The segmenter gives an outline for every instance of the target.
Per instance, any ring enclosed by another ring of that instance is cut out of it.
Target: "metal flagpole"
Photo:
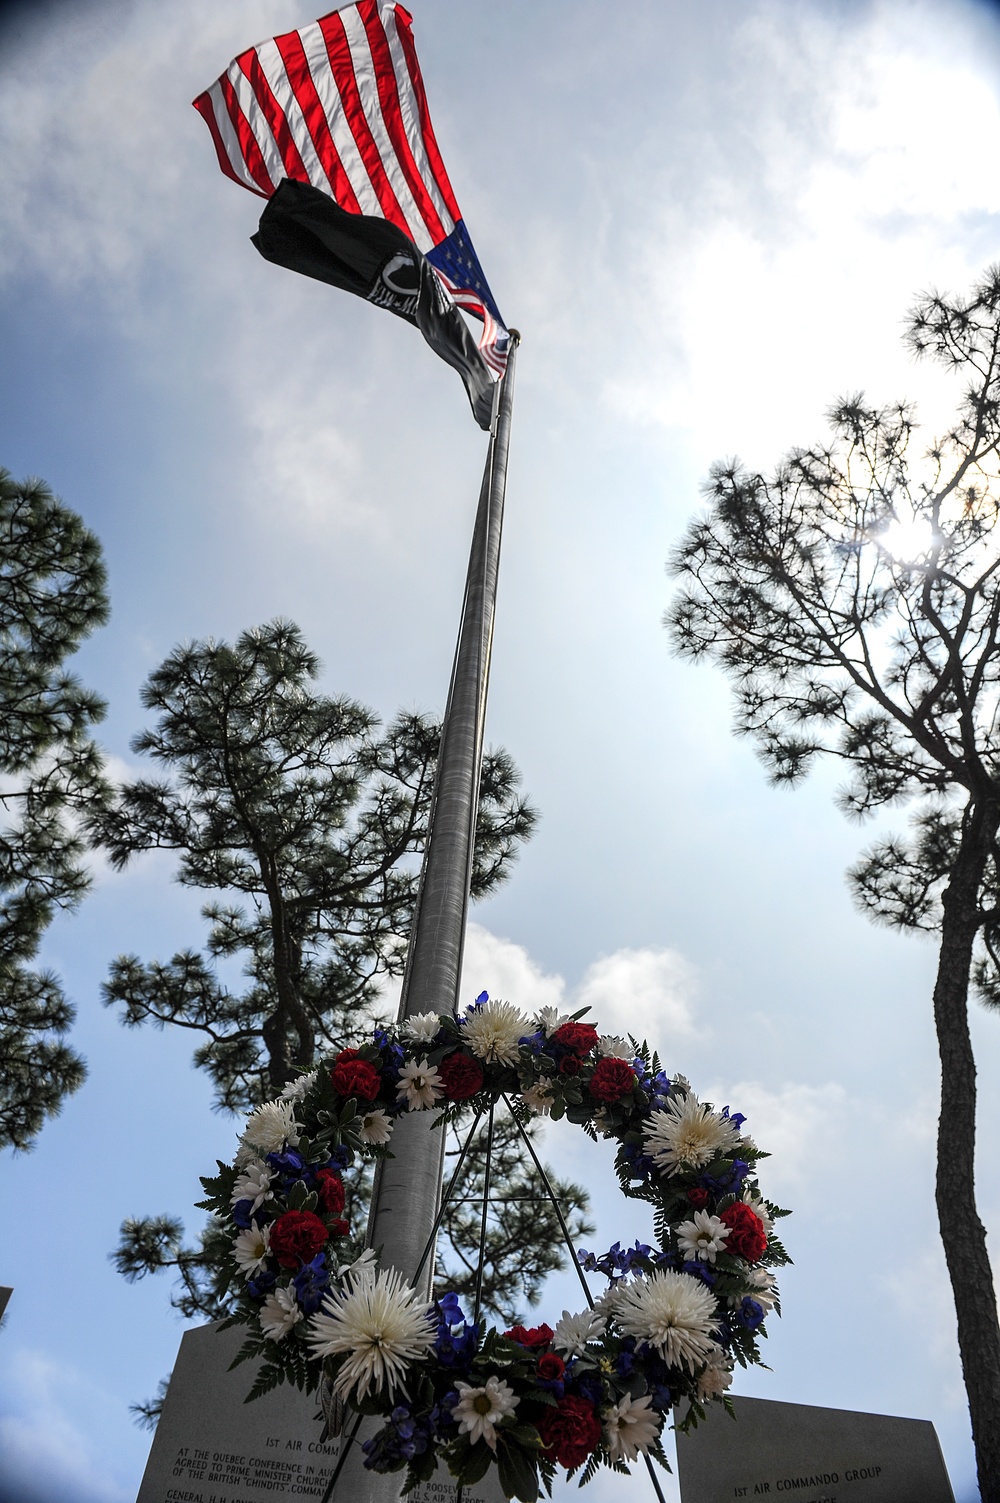
[[[399,1019],[423,1012],[448,1012],[457,1006],[469,899],[501,541],[518,333],[512,329],[507,369],[498,387],[489,447],[472,541],[461,621],[441,739],[431,814],[399,1010]],[[445,1131],[430,1129],[435,1114],[427,1112],[397,1117],[391,1142],[393,1157],[380,1163],[374,1185],[367,1240],[369,1246],[382,1249],[381,1266],[399,1268],[410,1281],[434,1226],[442,1191]],[[336,1503],[387,1503],[398,1498],[403,1474],[381,1475],[363,1470],[360,1446],[355,1446],[334,1491]],[[417,1286],[428,1299],[433,1281],[434,1256],[427,1257]],[[381,1418],[364,1422],[357,1438],[360,1442],[385,1422]]]

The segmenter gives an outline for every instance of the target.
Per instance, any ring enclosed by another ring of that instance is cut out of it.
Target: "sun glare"
[[[898,563],[914,562],[926,555],[936,540],[932,524],[925,518],[916,517],[908,520],[897,518],[877,535],[877,541]]]

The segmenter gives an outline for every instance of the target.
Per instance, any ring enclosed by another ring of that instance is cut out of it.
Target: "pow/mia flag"
[[[432,127],[408,12],[395,0],[353,0],[300,29],[260,42],[237,56],[217,81],[193,102],[212,134],[221,170],[235,182],[270,201],[253,242],[264,257],[353,292],[416,323],[436,352],[462,373],[479,424],[489,427],[492,384],[505,372],[511,340],[484,275],[450,183]],[[483,323],[478,346],[458,309]]]
[[[488,430],[491,421],[494,380],[466,323],[431,265],[402,230],[383,218],[346,212],[327,194],[305,183],[285,178],[274,191],[261,216],[253,244],[266,260],[343,289],[386,309],[418,327],[429,345],[462,376],[478,424]]]

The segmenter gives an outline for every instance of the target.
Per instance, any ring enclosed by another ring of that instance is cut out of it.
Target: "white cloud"
[[[559,1007],[565,1005],[565,982],[561,976],[545,974],[530,957],[525,947],[497,936],[476,923],[469,923],[467,933],[462,982],[460,993],[463,1004],[470,1002],[484,989],[493,997],[509,1001],[529,1016],[542,1007],[551,1006]]]
[[[573,1007],[589,1006],[602,1031],[645,1038],[661,1053],[677,1036],[690,1040],[696,1033],[692,999],[697,973],[695,967],[675,950],[667,948],[620,949],[594,962],[587,970],[573,997]]]
[[[744,1131],[771,1156],[761,1166],[761,1178],[769,1198],[781,1203],[783,1198],[800,1199],[808,1189],[829,1183],[830,1174],[840,1169],[857,1145],[848,1143],[847,1134],[852,1122],[848,1109],[851,1104],[846,1090],[836,1082],[817,1085],[789,1082],[773,1090],[756,1080],[709,1084],[703,1092],[693,1080],[695,1093],[743,1113],[747,1119]]]
[[[118,1402],[100,1393],[83,1375],[30,1349],[16,1349],[6,1365],[6,1413],[0,1415],[0,1465],[6,1482],[16,1487],[26,1503],[58,1498],[78,1503],[130,1503],[135,1491],[109,1477],[108,1462],[81,1422],[81,1397],[87,1406],[117,1411]]]

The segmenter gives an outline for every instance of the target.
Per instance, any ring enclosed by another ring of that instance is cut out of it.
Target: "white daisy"
[[[441,1026],[439,1015],[432,1012],[414,1015],[405,1019],[402,1024],[402,1034],[408,1041],[429,1045],[433,1042]]]
[[[266,1336],[275,1341],[281,1341],[288,1333],[304,1316],[297,1302],[294,1289],[290,1286],[286,1288],[278,1288],[266,1297],[259,1316],[260,1324]]]
[[[725,1251],[725,1244],[731,1229],[720,1219],[703,1210],[695,1211],[693,1219],[683,1222],[677,1227],[678,1245],[685,1258],[694,1258],[715,1264],[717,1252]]]
[[[284,1101],[297,1101],[302,1099],[314,1085],[318,1077],[318,1069],[300,1076],[287,1084],[282,1090],[280,1099]]]
[[[233,1258],[242,1269],[247,1278],[262,1266],[267,1255],[269,1246],[270,1227],[259,1228],[253,1224],[249,1229],[240,1232],[233,1244]]]
[[[635,1461],[640,1454],[645,1454],[658,1436],[663,1422],[662,1416],[651,1408],[651,1400],[648,1394],[634,1401],[627,1393],[618,1404],[602,1412],[606,1443],[612,1460]]]
[[[643,1125],[645,1150],[659,1167],[670,1172],[682,1167],[699,1168],[709,1163],[718,1153],[731,1151],[739,1142],[738,1129],[731,1121],[701,1102],[690,1092],[681,1096],[672,1096],[666,1108],[653,1114]]]
[[[599,1056],[617,1058],[630,1061],[635,1057],[635,1051],[630,1042],[626,1039],[619,1036],[607,1035],[601,1035],[598,1041]]]
[[[364,1144],[383,1144],[388,1142],[392,1131],[392,1120],[383,1109],[375,1109],[362,1114],[361,1126],[359,1130],[359,1137]]]
[[[409,1110],[418,1110],[432,1107],[443,1094],[439,1072],[436,1066],[431,1066],[426,1058],[419,1061],[410,1061],[401,1068],[397,1088],[397,1099],[406,1100]]]
[[[589,1309],[573,1315],[565,1309],[553,1333],[552,1346],[558,1351],[569,1357],[578,1357],[582,1355],[589,1340],[596,1338],[603,1334],[607,1323],[607,1316],[597,1310]]]
[[[495,1424],[505,1416],[513,1413],[519,1402],[512,1389],[501,1379],[494,1375],[489,1377],[485,1385],[480,1387],[473,1387],[458,1380],[455,1385],[460,1395],[459,1403],[452,1408],[452,1415],[459,1423],[459,1433],[468,1435],[472,1446],[482,1437],[491,1450],[496,1451],[496,1437]]]
[[[503,1001],[490,1001],[477,1008],[471,1009],[461,1021],[466,1041],[473,1053],[483,1061],[512,1064],[518,1061],[520,1038],[530,1031],[529,1021],[511,1004]]]
[[[248,1118],[242,1137],[243,1142],[264,1153],[279,1152],[287,1144],[294,1146],[298,1141],[298,1125],[294,1117],[294,1103],[287,1101],[272,1101],[259,1106]]]
[[[536,1014],[533,1020],[537,1026],[545,1033],[546,1037],[551,1037],[563,1024],[572,1020],[570,1014],[564,1014],[554,1007],[543,1007]]]
[[[542,1076],[522,1093],[522,1099],[526,1105],[539,1114],[545,1116],[549,1114],[553,1099],[552,1087],[553,1083],[549,1077]]]
[[[348,1353],[334,1380],[334,1390],[342,1396],[363,1399],[368,1393],[379,1394],[387,1389],[390,1396],[403,1387],[407,1365],[433,1347],[438,1325],[429,1314],[431,1306],[406,1284],[400,1271],[390,1268],[375,1275],[364,1267],[353,1277],[345,1288],[327,1293],[319,1312],[312,1317],[308,1340],[317,1358]]]
[[[698,1378],[698,1399],[703,1402],[719,1396],[729,1388],[732,1382],[732,1362],[720,1347],[717,1347],[708,1364]]]
[[[713,1295],[699,1279],[671,1270],[658,1270],[648,1277],[618,1288],[614,1302],[615,1316],[623,1331],[657,1348],[670,1366],[684,1365],[693,1373],[718,1347],[711,1334],[716,1328],[716,1303]]]
[[[269,1187],[272,1177],[271,1172],[263,1162],[255,1158],[245,1165],[242,1172],[235,1182],[231,1195],[231,1204],[235,1205],[240,1201],[248,1199],[251,1203],[251,1214],[267,1200],[274,1197]]]

